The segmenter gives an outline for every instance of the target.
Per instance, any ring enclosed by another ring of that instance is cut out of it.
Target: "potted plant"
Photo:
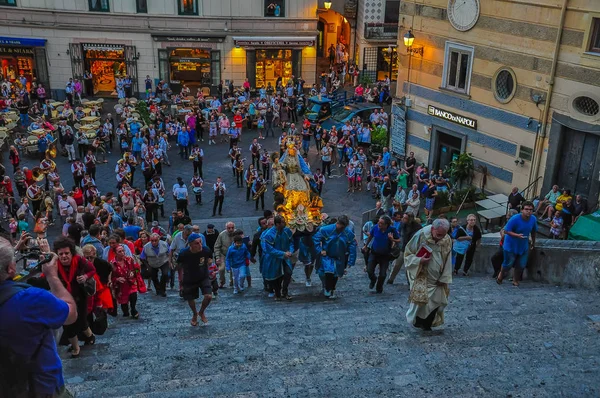
[[[440,214],[441,213],[445,213],[449,211],[450,211],[451,207],[450,206],[450,196],[448,191],[439,191],[438,190],[436,198],[435,196],[434,210],[438,210]]]
[[[469,186],[472,182],[474,169],[474,164],[472,156],[470,153],[462,153],[455,159],[450,163],[449,168],[450,175],[452,179],[456,182],[459,188],[464,184],[462,183],[466,181]]]
[[[376,157],[383,152],[383,148],[388,145],[388,131],[385,127],[381,126],[377,126],[372,128],[371,135],[371,143],[370,150],[371,156]]]

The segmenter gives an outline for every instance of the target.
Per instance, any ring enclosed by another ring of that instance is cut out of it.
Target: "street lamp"
[[[413,45],[415,38],[410,29],[403,37],[404,45],[406,46],[409,59],[407,75],[407,83],[408,87],[407,94],[405,101],[406,106],[410,107],[412,102],[410,98],[410,77],[411,61],[412,55],[419,54],[423,57],[423,48],[424,47],[420,46],[416,48]]]
[[[325,1],[324,3],[324,7],[327,11],[328,10],[331,8],[332,2],[330,1]]]

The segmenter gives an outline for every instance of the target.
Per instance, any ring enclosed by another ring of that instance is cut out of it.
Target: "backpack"
[[[33,354],[30,358],[24,358],[13,351],[10,346],[0,345],[0,397],[28,397],[33,390],[32,368],[35,363],[43,344],[44,338],[42,338]],[[0,285],[0,307],[12,298],[16,294],[30,287],[30,285],[21,283],[16,283],[9,285],[4,283]]]

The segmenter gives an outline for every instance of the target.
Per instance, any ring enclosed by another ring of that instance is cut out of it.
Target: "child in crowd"
[[[16,241],[17,235],[18,224],[15,218],[10,218],[9,223],[9,230],[11,238],[13,240],[13,244]]]
[[[363,167],[362,163],[358,163],[358,164],[355,169],[355,175],[356,173],[355,180],[355,188],[360,191],[362,191],[362,181]]]
[[[20,233],[24,231],[27,232],[29,232],[29,225],[27,221],[26,220],[26,215],[24,214],[20,214],[18,217],[18,221],[17,232]]]
[[[551,224],[550,232],[552,239],[560,239],[560,238],[562,234],[564,225],[564,221],[562,216],[562,212],[558,209],[555,213],[553,218]]]
[[[209,145],[213,144],[217,145],[215,140],[217,135],[217,122],[213,114],[210,118],[209,125]]]
[[[349,162],[346,173],[348,178],[348,188],[347,192],[354,192],[355,187],[356,183],[356,170],[353,164]]]
[[[257,126],[259,133],[259,139],[264,139],[263,133],[265,125],[265,120],[262,115],[260,115],[257,121]]]
[[[238,292],[244,291],[244,283],[247,273],[247,262],[250,258],[250,253],[247,247],[243,244],[243,240],[242,236],[236,235],[233,240],[233,244],[229,248],[226,257],[226,271],[233,271],[233,275],[234,289],[233,294],[238,294]]]

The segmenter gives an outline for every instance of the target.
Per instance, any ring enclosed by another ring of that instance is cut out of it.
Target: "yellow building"
[[[405,152],[413,151],[418,161],[436,169],[445,167],[456,154],[467,152],[473,154],[477,171],[473,184],[480,187],[486,171],[486,191],[509,193],[513,185],[523,189],[540,178],[527,193],[528,198],[540,192],[544,194],[555,184],[587,197],[591,205],[597,202],[600,187],[600,0],[405,0],[400,7],[398,52],[401,66],[397,95],[406,105],[406,135],[396,142],[406,143]],[[415,38],[410,52],[405,45],[403,37],[410,30]]]

